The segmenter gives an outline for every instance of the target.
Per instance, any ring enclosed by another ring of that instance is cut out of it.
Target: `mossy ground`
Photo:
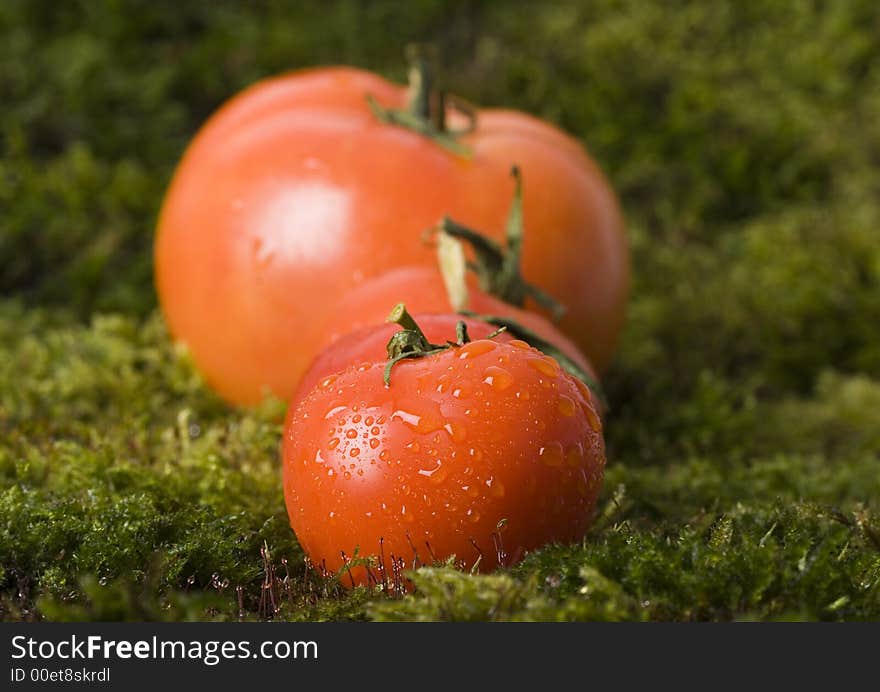
[[[880,619],[880,33],[880,5],[873,0],[830,2],[645,2],[641,0],[535,3],[421,2],[70,2],[11,0],[0,4],[0,557],[0,614],[5,619],[364,619]],[[151,283],[151,244],[156,212],[175,162],[200,123],[224,99],[259,77],[306,65],[345,61],[402,79],[401,48],[412,39],[438,44],[452,89],[475,101],[521,108],[557,122],[584,140],[620,192],[632,239],[636,281],[625,339],[605,387],[614,406],[607,425],[610,464],[597,525],[583,545],[545,548],[512,569],[480,578],[437,567],[418,572],[416,595],[392,601],[364,591],[347,592],[308,573],[283,509],[277,457],[279,401],[250,412],[231,410],[207,391],[164,331]]]

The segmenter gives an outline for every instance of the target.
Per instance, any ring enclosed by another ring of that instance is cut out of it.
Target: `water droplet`
[[[588,402],[592,400],[592,394],[587,385],[579,378],[574,378],[577,387],[579,392],[584,398]]]
[[[333,469],[332,468],[328,468],[327,473],[327,475],[331,477],[335,475],[335,473]]]
[[[524,391],[517,391],[515,396],[519,399],[524,400],[528,400],[530,399],[530,395],[528,391],[526,390],[522,390]]]
[[[379,445],[380,443],[378,439],[374,438],[373,438],[369,440],[369,445],[371,449],[376,449]]]
[[[336,380],[336,375],[330,375],[320,382],[320,387],[325,389],[330,387]]]
[[[601,420],[591,405],[587,404],[583,409],[589,424],[592,430],[597,433],[601,432],[602,428]]]
[[[346,480],[350,480],[351,478],[352,477],[350,472],[346,471],[345,473],[344,471],[343,478]]]
[[[357,431],[353,428],[351,428],[347,430],[345,434],[348,439],[353,439],[358,436],[357,435]]]
[[[335,437],[328,442],[328,448],[332,450],[336,448],[340,442],[339,438]]]
[[[335,517],[335,513],[334,511],[330,511],[328,515],[329,518],[332,519]]]
[[[559,372],[559,366],[556,360],[551,357],[542,355],[542,356],[535,358],[531,358],[527,361],[530,366],[539,372],[549,377],[555,377]]]
[[[395,418],[400,420],[411,427],[417,428],[421,420],[421,416],[414,413],[401,410],[395,410],[390,419],[394,420]]]
[[[437,460],[436,466],[431,469],[419,469],[418,474],[423,476],[430,477],[440,469],[442,464],[441,460]]]
[[[468,397],[470,393],[469,388],[461,384],[455,386],[452,392],[452,396],[458,399],[463,399]]]
[[[568,449],[565,454],[565,460],[568,465],[572,467],[576,467],[580,466],[583,459],[584,452],[581,443],[577,443]]]
[[[455,442],[460,442],[467,438],[467,431],[465,426],[457,423],[449,422],[443,427]]]
[[[469,454],[475,461],[479,461],[483,458],[483,454],[481,450],[477,448],[469,448]]]
[[[464,345],[458,351],[460,359],[471,359],[495,350],[497,346],[495,342],[488,340],[477,340]]]
[[[372,426],[374,422],[374,420],[373,416],[367,416],[364,421],[365,425],[368,426]]]
[[[419,442],[415,440],[413,440],[406,445],[406,449],[407,449],[415,453],[419,452],[421,448]]]
[[[323,464],[324,460],[321,454],[321,450],[317,450],[314,458],[314,462],[318,464]]]
[[[502,391],[508,388],[513,384],[514,378],[507,370],[494,365],[486,368],[484,372],[484,378],[483,382],[488,384],[498,391]]]
[[[576,404],[572,399],[564,395],[560,395],[557,404],[558,411],[564,416],[569,417],[573,416],[576,411]]]
[[[354,448],[350,449],[349,454],[352,457],[357,457],[360,453],[360,448],[356,447],[352,447]]]
[[[522,350],[527,350],[531,348],[529,344],[521,340],[515,339],[508,342],[509,346]]]
[[[325,419],[329,419],[333,417],[339,413],[346,410],[347,406],[341,405],[333,408],[328,411],[325,415]]]
[[[379,459],[383,461],[387,461],[389,456],[388,451],[386,450],[382,450],[379,455]]]
[[[469,509],[467,513],[469,520],[473,523],[477,523],[481,519],[479,512],[472,509]]]
[[[559,467],[563,462],[563,452],[561,444],[555,441],[547,442],[547,445],[539,450],[539,456],[544,464],[551,467]]]
[[[358,372],[363,372],[368,370],[372,368],[373,364],[369,362],[362,362],[358,367]]]
[[[357,414],[352,417],[352,423],[355,424],[359,423],[362,419],[360,414]]]

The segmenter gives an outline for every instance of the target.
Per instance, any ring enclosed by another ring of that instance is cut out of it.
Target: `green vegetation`
[[[604,0],[589,3],[339,2],[174,3],[9,1],[0,4],[0,501],[0,617],[7,619],[688,619],[880,619],[880,36],[880,6],[872,0],[827,3]],[[637,279],[620,357],[604,383],[613,407],[607,426],[610,463],[597,526],[582,546],[548,546],[514,568],[484,577],[427,567],[416,573],[417,593],[399,600],[341,588],[307,569],[283,510],[277,455],[280,401],[251,412],[231,410],[209,392],[165,333],[151,284],[152,229],[165,185],[188,139],[218,103],[259,77],[310,64],[353,62],[402,80],[401,47],[411,39],[437,43],[453,90],[472,100],[521,108],[558,122],[588,145],[619,191],[629,223]]]

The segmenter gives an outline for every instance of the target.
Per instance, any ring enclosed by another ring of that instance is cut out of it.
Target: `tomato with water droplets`
[[[388,387],[383,380],[384,359],[352,364],[320,379],[288,412],[282,449],[285,498],[292,527],[312,562],[333,573],[342,570],[343,583],[401,584],[400,569],[454,557],[458,566],[486,571],[518,561],[525,553],[550,542],[580,541],[590,524],[603,477],[605,456],[601,422],[589,388],[564,370],[553,359],[506,333],[487,340],[489,325],[468,324],[476,340],[413,359],[400,360],[392,368]],[[370,562],[345,569],[348,560],[356,555]]]
[[[387,341],[399,327],[385,322],[388,304],[402,295],[414,297],[411,303],[417,308],[416,320],[430,341],[443,343],[454,334],[457,322],[464,322],[472,339],[481,339],[496,331],[496,327],[476,318],[441,313],[447,301],[437,269],[404,268],[377,279],[363,291],[343,302],[333,323],[338,324],[331,343],[311,362],[291,400],[291,410],[298,400],[310,392],[319,382],[354,363],[362,364],[381,360],[385,357]],[[561,354],[593,380],[597,381],[596,373],[590,364],[573,344],[546,318],[504,304],[490,296],[478,292],[475,309],[513,317],[540,337],[559,348]],[[495,340],[504,342],[516,339],[510,331],[499,333]],[[348,333],[343,332],[343,324],[349,324]],[[602,412],[603,406],[597,400],[596,405]]]

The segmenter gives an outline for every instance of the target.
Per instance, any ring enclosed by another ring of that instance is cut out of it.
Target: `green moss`
[[[0,414],[0,616],[6,619],[455,619],[578,620],[879,619],[880,615],[880,317],[880,73],[879,6],[868,0],[835,3],[558,1],[521,10],[505,3],[419,1],[177,4],[163,2],[83,3],[14,0],[0,4]],[[344,588],[308,569],[285,517],[278,467],[280,401],[249,412],[231,410],[209,392],[164,331],[151,283],[152,231],[165,185],[187,140],[218,103],[256,79],[291,67],[340,62],[362,65],[401,79],[401,45],[426,38],[438,44],[453,89],[474,101],[526,109],[565,126],[589,147],[620,193],[633,247],[635,287],[619,357],[604,383],[613,407],[606,428],[610,463],[596,526],[582,546],[547,546],[516,567],[480,577],[433,566],[413,574],[417,592],[401,600]]]
[[[862,514],[855,518],[828,513],[814,506],[796,504],[785,506],[733,506],[727,513],[695,516],[686,524],[637,528],[628,521],[617,522],[589,540],[584,546],[549,548],[533,555],[510,573],[474,578],[454,571],[423,568],[414,576],[418,595],[401,601],[374,604],[370,612],[376,619],[429,620],[641,620],[768,619],[875,619],[880,617],[880,558],[876,530]]]

